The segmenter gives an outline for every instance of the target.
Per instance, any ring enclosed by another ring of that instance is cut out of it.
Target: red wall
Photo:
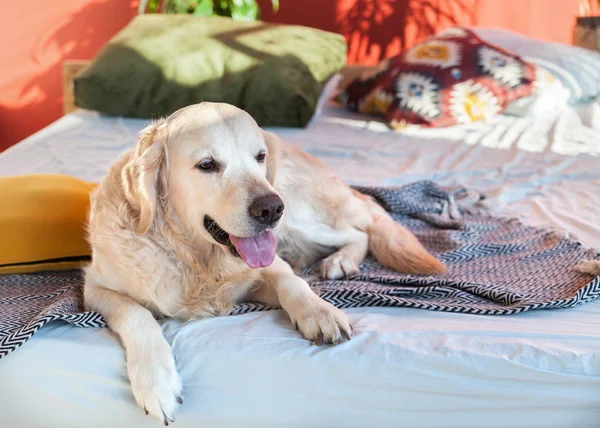
[[[90,59],[104,43],[124,26],[137,11],[137,1],[125,0],[20,0],[16,1],[4,1],[0,13],[0,98],[0,151],[17,142],[62,116],[62,61],[66,59]]]
[[[438,30],[454,25],[472,25],[504,28],[538,38],[565,43],[571,43],[571,34],[578,8],[578,0],[336,0],[281,0],[279,13],[273,14],[269,8],[269,0],[260,0],[264,11],[263,18],[268,21],[313,26],[344,34],[349,42],[349,63],[374,63],[386,56],[395,54]]]
[[[62,113],[62,61],[66,59],[90,59],[104,43],[124,26],[136,14],[137,0],[21,0],[4,3],[0,15],[0,101],[0,150],[10,146],[60,117]],[[263,20],[311,26],[345,34],[349,42],[349,63],[375,63],[381,58],[395,53],[440,29],[455,24],[503,27],[532,36],[569,44],[578,0],[281,0],[279,13],[273,14],[268,8],[270,0],[259,0],[263,7]]]

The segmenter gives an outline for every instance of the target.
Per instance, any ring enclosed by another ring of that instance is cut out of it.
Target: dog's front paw
[[[577,265],[573,267],[573,270],[586,274],[593,276],[600,276],[600,260],[584,260]]]
[[[359,266],[350,258],[346,256],[343,252],[337,252],[332,254],[321,262],[320,268],[322,277],[326,279],[330,279],[334,280],[343,278],[358,273],[360,270]]]
[[[128,357],[128,371],[134,397],[139,406],[143,408],[146,413],[159,418],[167,426],[175,420],[175,414],[182,401],[182,382],[177,372],[175,362],[170,347],[166,342],[145,352],[134,351]]]
[[[296,317],[292,316],[292,321],[305,338],[312,341],[317,345],[328,344],[335,344],[339,343],[344,339],[351,340],[352,329],[347,315],[342,311],[336,308],[332,305],[315,296],[311,301],[297,311],[298,313]]]

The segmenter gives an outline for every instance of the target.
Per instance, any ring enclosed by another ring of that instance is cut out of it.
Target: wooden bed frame
[[[63,103],[63,115],[70,113],[76,109],[73,91],[73,80],[88,66],[91,61],[85,60],[67,60],[63,62],[63,79],[62,83]]]

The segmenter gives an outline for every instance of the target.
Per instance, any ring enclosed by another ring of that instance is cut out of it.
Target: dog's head
[[[157,209],[170,209],[188,233],[229,249],[233,254],[241,256],[250,267],[263,267],[271,264],[275,256],[275,238],[272,231],[283,216],[284,204],[274,188],[277,158],[277,137],[261,130],[249,114],[231,105],[214,103],[202,103],[179,110],[168,118],[152,124],[141,132],[131,160],[123,170],[122,176],[127,198],[138,214],[138,233],[147,233],[155,221]]]

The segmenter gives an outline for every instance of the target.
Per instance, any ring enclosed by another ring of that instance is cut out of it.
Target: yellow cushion
[[[49,270],[62,270],[78,268],[89,261],[91,250],[87,241],[85,229],[90,200],[90,192],[96,187],[96,183],[89,183],[70,176],[50,174],[21,175],[20,176],[0,177],[0,274],[28,273]]]

